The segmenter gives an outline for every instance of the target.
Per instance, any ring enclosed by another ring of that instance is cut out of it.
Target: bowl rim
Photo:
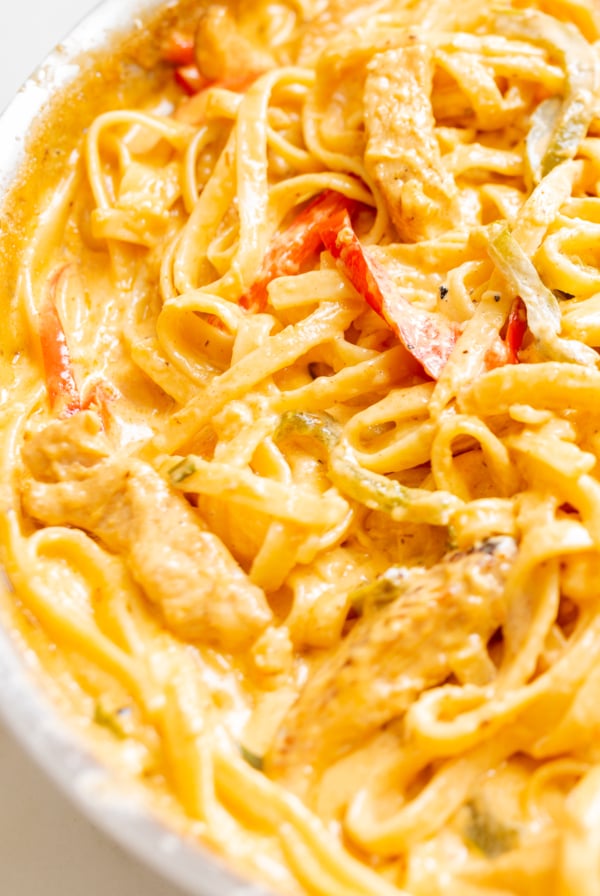
[[[0,717],[6,728],[35,763],[66,797],[101,832],[164,879],[192,896],[275,896],[265,888],[251,881],[245,881],[228,867],[225,861],[198,842],[189,840],[156,817],[142,798],[129,793],[125,799],[117,772],[95,758],[40,685],[36,662],[22,650],[15,637],[0,622]],[[34,71],[0,115],[0,206],[11,185],[16,182],[26,158],[28,134],[49,102],[81,74],[79,59],[83,53],[107,49],[118,34],[123,34],[144,15],[162,8],[174,8],[177,0],[101,0],[68,34]],[[0,565],[0,590],[13,591]]]

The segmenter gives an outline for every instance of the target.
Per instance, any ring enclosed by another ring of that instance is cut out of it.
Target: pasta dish
[[[17,251],[4,261],[5,315],[1,333],[1,539],[6,605],[25,648],[32,648],[57,703],[106,760],[150,795],[154,805],[183,835],[202,843],[239,873],[283,896],[598,896],[600,880],[600,9],[594,0],[500,0],[490,5],[439,0],[234,0],[227,4],[194,3],[151,33],[146,89],[93,109],[51,188],[29,197]]]

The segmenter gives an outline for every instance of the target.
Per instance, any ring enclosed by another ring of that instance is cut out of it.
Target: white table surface
[[[0,896],[143,896],[181,896],[179,891],[160,880],[123,852],[82,817],[78,813],[32,763],[0,723]],[[97,0],[0,0],[0,110],[4,108],[22,83],[50,51],[86,13],[96,5]]]

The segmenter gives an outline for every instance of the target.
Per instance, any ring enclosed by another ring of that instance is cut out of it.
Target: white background
[[[160,880],[123,853],[79,815],[54,788],[23,753],[0,724],[0,896],[179,896],[179,892]],[[0,0],[0,110],[4,108],[23,82],[50,51],[95,4],[97,0]]]
[[[57,43],[92,9],[98,4],[98,0],[0,0],[0,109],[4,108],[24,81]]]

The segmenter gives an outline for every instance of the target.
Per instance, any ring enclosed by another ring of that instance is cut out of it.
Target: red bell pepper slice
[[[198,68],[195,61],[195,42],[194,35],[173,29],[168,36],[162,47],[162,56],[165,61],[175,67],[174,78],[177,84],[190,96],[199,92],[207,83]]]
[[[163,51],[163,58],[174,67],[174,79],[187,95],[192,96],[209,87],[219,87],[236,92],[244,92],[263,72],[243,70],[233,76],[220,80],[209,80],[202,74],[195,61],[194,48],[194,38],[175,31]]]
[[[505,340],[508,354],[507,363],[511,364],[515,364],[519,363],[518,353],[521,349],[524,337],[527,330],[527,312],[525,304],[521,298],[517,297],[513,303],[508,318]]]
[[[100,418],[104,432],[110,428],[110,403],[121,398],[121,394],[117,388],[110,383],[104,380],[98,380],[91,385],[81,399],[81,410],[87,410],[93,407]]]
[[[434,314],[417,307],[404,298],[384,267],[370,255],[368,248],[363,247],[352,227],[350,216],[346,210],[342,210],[322,228],[321,235],[326,247],[336,260],[340,269],[366,301],[384,320],[410,353],[433,379],[438,379],[453,349],[459,334],[458,326],[440,315]]]
[[[193,34],[177,30],[173,30],[169,34],[162,47],[162,56],[165,61],[173,65],[180,66],[185,66],[193,64],[195,60],[194,47],[195,42]]]
[[[341,211],[350,213],[359,205],[356,201],[332,190],[328,190],[320,194],[301,211],[289,227],[274,236],[266,252],[258,278],[240,299],[241,306],[252,311],[263,311],[267,302],[267,286],[276,277],[298,274],[302,267],[319,249],[323,243],[323,232],[329,225],[331,220]]]
[[[261,72],[247,72],[228,79],[208,81],[200,72],[195,64],[175,68],[174,77],[177,84],[190,96],[194,96],[204,90],[215,87],[242,93],[260,76]]]
[[[201,74],[198,68],[194,63],[189,65],[179,66],[175,69],[174,76],[176,83],[190,96],[195,95],[207,86],[207,81]]]
[[[62,268],[51,279],[47,297],[39,312],[39,332],[47,391],[51,409],[63,416],[69,416],[81,409],[80,397],[73,370],[66,336],[55,303],[55,296],[57,285],[66,268]]]

